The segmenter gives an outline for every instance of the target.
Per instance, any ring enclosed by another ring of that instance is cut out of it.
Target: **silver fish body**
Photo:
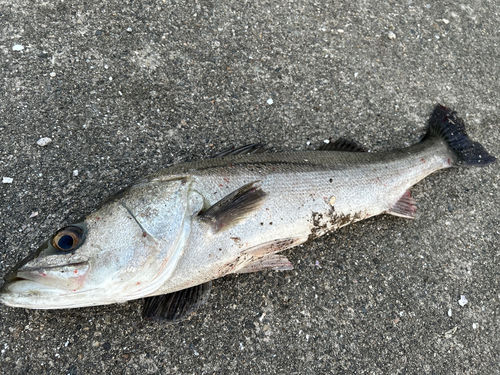
[[[181,166],[175,176],[189,175],[193,193],[198,194],[211,206],[220,199],[243,185],[254,182],[267,194],[261,207],[243,222],[226,230],[214,233],[210,225],[202,220],[193,220],[187,246],[191,253],[180,260],[170,281],[161,288],[161,293],[166,293],[244,269],[263,256],[295,246],[351,223],[386,212],[401,198],[410,187],[432,172],[451,166],[451,157],[443,142],[432,142],[407,149],[381,153],[360,153],[319,151],[272,154],[261,154],[231,157],[226,160],[211,159]],[[171,178],[171,170],[167,170],[155,176],[156,179]]]
[[[328,151],[265,153],[220,157],[174,166],[161,171],[128,188],[71,228],[65,228],[6,276],[7,281],[0,292],[0,302],[12,306],[43,309],[77,307],[115,303],[139,298],[173,294],[194,288],[231,273],[252,272],[267,268],[284,270],[293,268],[290,262],[278,253],[351,223],[384,213],[412,218],[415,208],[407,190],[426,176],[438,170],[458,165],[487,165],[495,160],[478,144],[468,140],[459,118],[447,108],[438,107],[433,114],[429,133],[422,142],[404,149],[376,153],[356,152]],[[197,307],[206,296],[206,290],[188,298]],[[154,311],[159,311],[164,300],[154,300]],[[179,317],[192,310],[188,305]],[[440,123],[433,127],[432,119]]]

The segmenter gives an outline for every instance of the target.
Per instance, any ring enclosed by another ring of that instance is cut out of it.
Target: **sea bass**
[[[106,201],[83,220],[60,229],[36,251],[16,265],[5,277],[5,282],[0,291],[0,302],[9,306],[40,309],[72,308],[117,303],[145,297],[143,317],[161,321],[178,321],[194,311],[208,299],[212,280],[234,273],[254,272],[265,269],[290,270],[292,266],[288,259],[278,253],[351,223],[384,213],[409,218],[413,218],[416,208],[409,192],[410,187],[437,170],[457,166],[485,166],[497,160],[479,144],[468,139],[463,121],[451,109],[438,105],[431,116],[427,132],[421,142],[410,147],[385,152],[369,153],[356,143],[342,140],[324,145],[317,151],[266,153],[254,145],[242,147],[208,159],[170,167],[139,181]]]

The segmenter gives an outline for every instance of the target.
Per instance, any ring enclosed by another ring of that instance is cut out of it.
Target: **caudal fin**
[[[424,139],[437,136],[445,140],[449,147],[456,156],[456,160],[455,164],[459,166],[485,166],[495,162],[496,158],[488,153],[480,143],[472,141],[467,135],[464,122],[461,118],[457,117],[456,112],[448,108],[438,104],[434,110],[430,118],[428,131]]]

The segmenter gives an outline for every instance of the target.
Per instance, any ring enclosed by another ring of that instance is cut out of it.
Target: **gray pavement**
[[[427,118],[437,101],[456,109],[467,121],[470,136],[482,143],[493,155],[500,156],[499,85],[500,59],[499,6],[497,1],[445,2],[395,1],[206,1],[202,0],[98,1],[11,1],[0,1],[0,178],[6,183],[0,183],[0,276],[60,227],[95,208],[101,200],[139,178],[168,165],[209,156],[229,146],[262,141],[278,150],[312,149],[330,137],[348,136],[374,151],[414,144],[423,135]],[[291,374],[499,374],[500,362],[499,163],[484,169],[456,169],[435,173],[411,190],[419,207],[416,221],[384,216],[361,222],[286,253],[296,270],[231,276],[216,281],[208,304],[179,325],[161,325],[141,320],[141,301],[92,308],[40,311],[0,307],[0,374],[68,373]],[[43,136],[53,140],[44,147],[36,144]],[[469,303],[458,304],[463,294]]]

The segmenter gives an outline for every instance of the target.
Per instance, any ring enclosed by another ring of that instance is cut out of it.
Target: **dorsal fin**
[[[363,146],[353,141],[343,138],[339,138],[334,142],[324,143],[316,150],[321,151],[332,151],[353,152],[367,152],[368,150]]]
[[[269,148],[264,146],[259,143],[253,143],[255,144],[250,144],[242,146],[235,148],[234,146],[230,148],[216,154],[211,157],[212,158],[230,156],[248,154],[254,154],[261,153],[269,151]]]

